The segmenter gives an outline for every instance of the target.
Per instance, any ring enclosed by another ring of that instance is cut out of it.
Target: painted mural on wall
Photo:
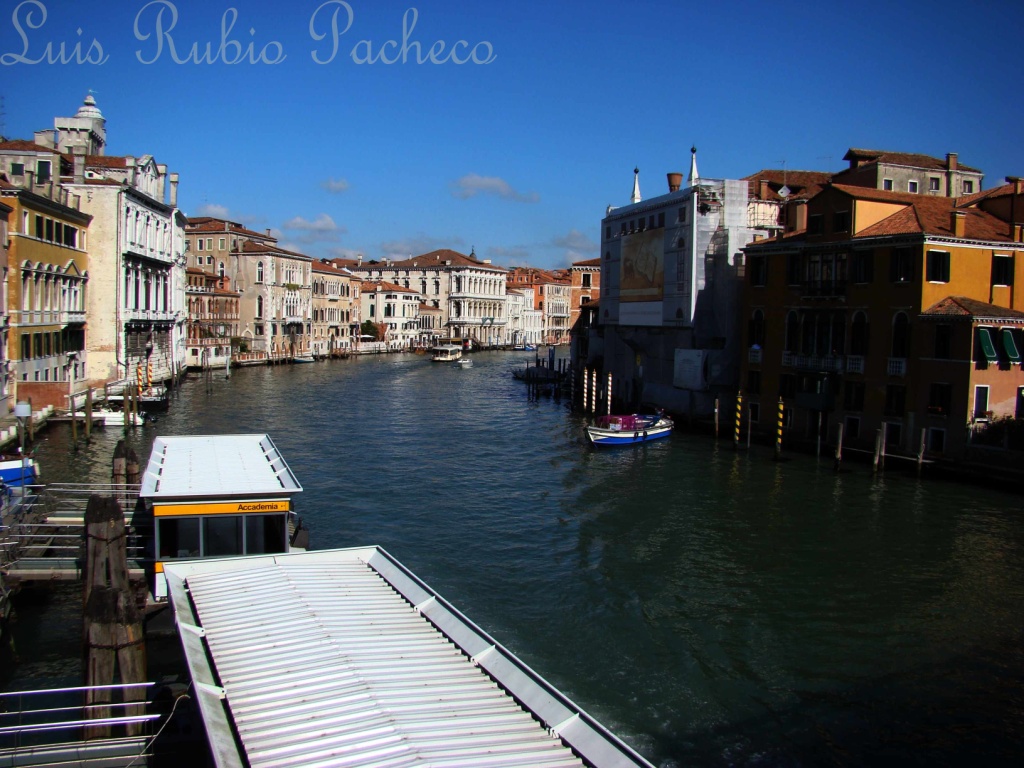
[[[663,297],[664,287],[664,227],[628,235],[622,242],[622,250],[620,284],[620,302],[660,301]]]

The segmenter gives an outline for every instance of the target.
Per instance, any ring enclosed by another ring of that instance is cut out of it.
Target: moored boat
[[[27,457],[0,461],[0,481],[4,486],[12,488],[36,484],[38,479],[38,465],[34,458]]]
[[[598,417],[593,424],[586,427],[586,434],[589,442],[594,445],[626,445],[646,442],[670,436],[675,423],[662,413],[648,415],[640,414],[616,415],[607,415]]]

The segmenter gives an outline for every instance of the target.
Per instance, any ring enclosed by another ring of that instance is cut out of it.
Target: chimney
[[[669,192],[675,192],[679,190],[681,186],[683,175],[682,173],[675,172],[667,173],[667,177]]]
[[[768,184],[768,180],[762,177],[759,181],[759,187],[758,200],[767,200]]]
[[[128,185],[134,187],[135,185],[135,169],[136,163],[134,157],[128,156],[125,158],[127,173],[127,181]]]
[[[179,173],[171,173],[169,177],[170,195],[169,203],[172,208],[177,208],[177,197],[179,178]]]
[[[75,146],[73,149],[73,182],[76,184],[83,184],[85,171],[85,148],[80,146]]]
[[[946,153],[946,160],[947,170],[952,171],[956,171],[958,168],[958,153]]]
[[[954,236],[961,238],[965,236],[965,227],[966,211],[962,210],[953,210],[951,213],[951,224],[950,228]]]
[[[266,228],[266,235],[269,236],[271,235],[271,230],[270,228]]]

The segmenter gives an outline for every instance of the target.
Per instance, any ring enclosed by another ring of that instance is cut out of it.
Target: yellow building
[[[34,407],[49,405],[66,409],[70,389],[76,381],[84,383],[86,366],[85,339],[86,328],[87,234],[91,216],[48,196],[11,185],[0,179],[0,198],[12,209],[8,219],[10,244],[9,249],[8,303],[10,320],[7,355],[13,374],[16,400],[31,400]]]
[[[1019,222],[1024,218],[1024,194],[1020,181],[962,198],[910,194],[831,183],[806,203],[806,227],[747,246],[742,311],[748,327],[741,377],[745,414],[761,431],[775,433],[777,405],[782,400],[784,429],[796,437],[835,443],[842,425],[844,445],[871,450],[882,436],[888,451],[916,455],[922,446],[929,455],[962,456],[974,431],[992,417],[1022,417],[1024,382],[1020,359],[1024,328],[1024,297],[1015,288],[1024,284],[1024,243]]]

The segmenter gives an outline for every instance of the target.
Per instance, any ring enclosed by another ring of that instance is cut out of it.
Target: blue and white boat
[[[0,461],[0,479],[4,486],[11,488],[33,485],[37,483],[38,475],[38,465],[34,459],[29,457]]]
[[[634,414],[624,415],[606,415],[597,418],[594,424],[586,427],[586,434],[589,442],[594,446],[615,445],[627,445],[646,442],[670,436],[675,423],[662,413],[649,415]]]

